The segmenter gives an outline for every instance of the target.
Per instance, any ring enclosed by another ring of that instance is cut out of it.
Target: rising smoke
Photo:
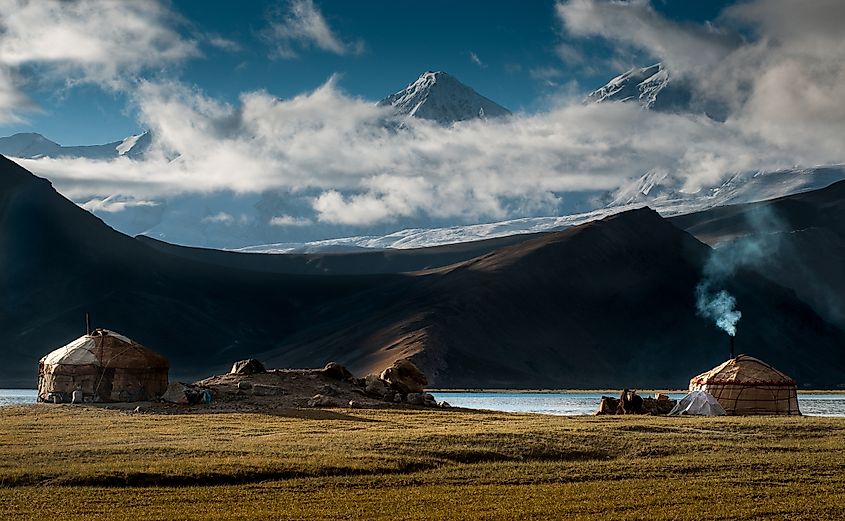
[[[703,277],[695,289],[697,311],[700,316],[714,321],[718,327],[731,336],[736,336],[737,324],[743,315],[737,308],[737,299],[724,288],[740,267],[761,268],[766,260],[776,255],[780,248],[780,232],[786,228],[785,224],[769,207],[759,206],[748,211],[745,215],[745,235],[718,245],[712,252],[703,270]]]
[[[741,311],[736,309],[736,299],[729,293],[725,290],[714,291],[709,280],[700,282],[696,289],[696,301],[699,314],[704,317],[714,320],[717,326],[732,336],[736,336],[736,326],[742,315]]]

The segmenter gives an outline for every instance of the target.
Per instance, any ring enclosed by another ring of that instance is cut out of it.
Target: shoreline
[[[523,389],[501,388],[432,388],[425,391],[431,393],[477,393],[500,394],[614,394],[619,395],[623,389]],[[806,389],[804,390],[800,389],[796,392],[800,395],[805,394],[820,394],[845,395],[845,389]],[[676,390],[668,389],[635,389],[640,395],[647,394],[663,393],[670,394],[687,394],[689,389]],[[0,388],[0,391],[38,391],[34,388],[14,387],[8,388]]]
[[[619,395],[624,389],[503,389],[468,388],[464,389],[427,389],[426,391],[432,393],[466,393],[509,394],[598,394]],[[672,394],[685,394],[690,393],[688,389],[680,390],[658,389],[635,389],[639,395],[643,395],[659,393]],[[797,390],[798,395],[807,394],[820,394],[845,395],[845,390],[837,390],[824,389],[820,390]]]

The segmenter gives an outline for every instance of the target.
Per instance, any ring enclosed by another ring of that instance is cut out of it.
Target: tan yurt
[[[46,355],[40,360],[38,394],[39,401],[54,402],[88,401],[99,402],[127,402],[157,399],[165,392],[168,386],[169,362],[162,356],[120,334],[104,329],[97,329]]]
[[[796,382],[785,374],[756,358],[746,355],[739,355],[706,372],[691,379],[689,387],[690,391],[700,390],[709,392],[719,403],[729,415],[801,415],[798,404]]]

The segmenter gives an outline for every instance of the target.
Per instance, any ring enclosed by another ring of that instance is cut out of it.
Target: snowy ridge
[[[132,158],[141,158],[152,142],[152,137],[149,131],[140,134],[130,136],[122,140],[100,145],[72,146],[62,146],[37,133],[20,133],[5,137],[0,137],[0,154],[11,157],[27,159],[35,159],[44,157],[55,158],[61,157],[72,158],[99,159],[111,159],[122,156]]]
[[[616,193],[617,197],[605,207],[588,212],[563,216],[523,218],[490,223],[427,229],[416,228],[403,230],[383,236],[360,236],[301,243],[278,243],[241,248],[232,251],[256,253],[290,253],[351,252],[363,249],[405,249],[437,246],[521,234],[556,231],[628,210],[648,205],[666,217],[703,210],[716,206],[754,202],[823,188],[837,181],[845,180],[845,164],[822,167],[784,170],[771,172],[748,172],[737,174],[720,185],[689,194],[664,185],[671,180],[667,175],[653,172],[647,173]]]
[[[445,72],[428,71],[424,73],[415,81],[402,90],[385,98],[378,102],[378,106],[392,106],[398,114],[432,120],[445,124],[474,119],[483,119],[511,115],[510,111],[483,96]]]
[[[588,94],[585,103],[625,102],[637,103],[644,109],[669,112],[702,114],[717,121],[725,121],[729,114],[729,103],[722,99],[715,98],[704,93],[694,94],[694,87],[687,79],[672,75],[661,62],[642,68],[633,68],[609,81],[606,85]]]

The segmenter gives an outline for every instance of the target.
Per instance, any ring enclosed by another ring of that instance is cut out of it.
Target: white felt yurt
[[[71,402],[74,392],[85,401],[104,402],[130,402],[157,399],[167,390],[169,362],[162,356],[120,334],[104,329],[97,329],[48,354],[41,359],[39,368],[38,401]]]
[[[798,404],[796,382],[788,376],[762,361],[747,355],[739,355],[710,370],[691,379],[689,389],[693,391],[699,390],[706,391],[714,397],[729,415],[801,415]]]

